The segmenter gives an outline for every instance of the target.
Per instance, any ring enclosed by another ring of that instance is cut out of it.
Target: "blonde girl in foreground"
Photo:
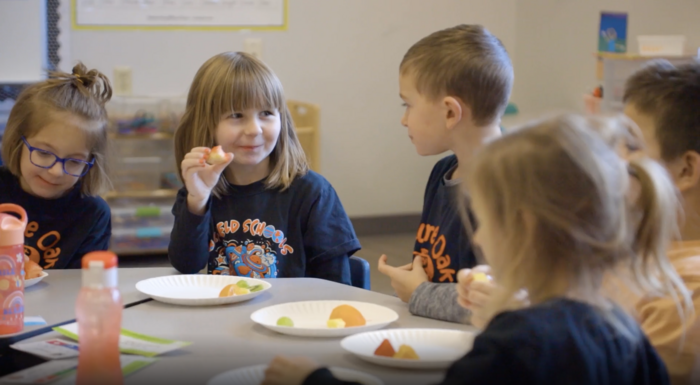
[[[490,315],[486,328],[475,340],[473,349],[448,370],[442,384],[586,384],[595,385],[669,384],[666,368],[633,319],[600,292],[603,275],[624,264],[634,273],[631,278],[644,291],[681,298],[684,309],[692,310],[684,287],[664,253],[675,231],[678,203],[673,185],[660,165],[648,159],[625,162],[590,126],[592,122],[583,117],[568,115],[533,124],[489,144],[474,159],[467,181],[471,191],[472,207],[480,225],[473,240],[482,248],[494,278],[499,284],[485,312]],[[265,384],[342,384],[330,372],[309,359],[277,357],[267,370]],[[529,305],[511,311],[511,299],[523,288],[529,293]],[[635,205],[628,205],[627,194],[631,178],[638,178],[639,198]]]

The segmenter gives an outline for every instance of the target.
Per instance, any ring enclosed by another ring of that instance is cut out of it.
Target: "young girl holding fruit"
[[[666,368],[635,322],[601,292],[601,278],[623,264],[635,273],[630,278],[646,292],[680,299],[679,309],[692,310],[687,291],[664,253],[673,233],[678,205],[673,185],[661,166],[648,159],[625,162],[590,126],[590,120],[577,116],[562,116],[526,127],[489,144],[474,159],[467,177],[474,212],[480,224],[473,241],[481,247],[490,266],[493,277],[499,284],[488,310],[492,316],[484,331],[475,338],[472,350],[448,369],[442,384],[669,384]],[[341,384],[330,372],[309,359],[277,357],[269,367],[263,384]],[[626,204],[631,177],[637,178],[640,193],[635,204]],[[523,288],[528,294],[529,304],[513,309],[509,302]],[[391,341],[400,345],[406,341]]]
[[[25,208],[29,221],[25,233],[25,253],[29,260],[47,269],[81,268],[81,257],[90,251],[108,250],[111,233],[111,218],[109,206],[98,195],[109,182],[105,172],[107,140],[107,115],[104,104],[111,99],[112,92],[108,79],[96,70],[89,70],[80,62],[70,74],[58,72],[49,74],[49,78],[30,86],[20,94],[9,116],[2,144],[2,157],[6,165],[0,168],[0,203],[13,203]],[[33,268],[32,274],[36,274],[36,265],[29,263]]]
[[[182,273],[196,273],[206,267],[210,274],[228,274],[256,278],[295,277],[314,277],[350,284],[349,256],[360,249],[359,241],[338,197],[330,184],[320,175],[308,170],[306,158],[296,135],[280,81],[264,63],[245,53],[226,52],[209,59],[198,71],[191,86],[184,115],[175,136],[175,154],[184,187],[179,193],[173,211],[175,222],[169,247],[169,258],[174,267]]]

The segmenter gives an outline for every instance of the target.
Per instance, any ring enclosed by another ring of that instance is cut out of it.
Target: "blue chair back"
[[[352,286],[365,289],[367,290],[371,290],[370,273],[370,267],[369,263],[365,260],[359,257],[355,256],[350,256],[349,260],[350,264],[351,276],[351,280]]]

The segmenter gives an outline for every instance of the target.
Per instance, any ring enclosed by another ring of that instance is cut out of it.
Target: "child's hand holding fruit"
[[[192,149],[184,158],[181,164],[182,176],[188,193],[187,202],[190,212],[197,215],[203,215],[211,192],[218,182],[221,174],[231,162],[233,159],[233,153],[224,153],[220,145],[211,149],[204,147],[197,147]]]
[[[471,311],[471,324],[476,327],[483,329],[489,321],[485,311],[485,308],[497,288],[488,274],[490,270],[489,266],[485,265],[480,265],[470,269],[464,269],[460,270],[457,277],[458,283],[456,288],[458,293],[458,301],[461,306]]]
[[[471,324],[477,328],[484,329],[490,320],[492,314],[488,314],[487,306],[493,299],[498,287],[489,274],[490,272],[490,267],[486,265],[479,265],[472,269],[463,269],[458,272],[457,280],[458,304],[471,311]],[[529,305],[528,293],[524,290],[520,290],[514,296],[506,305],[509,308],[515,309],[524,307]]]

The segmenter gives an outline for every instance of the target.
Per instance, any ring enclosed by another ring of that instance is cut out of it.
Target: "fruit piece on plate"
[[[43,270],[37,263],[31,260],[25,255],[24,260],[25,265],[24,268],[25,273],[24,280],[40,277],[43,271]]]
[[[209,154],[207,159],[207,163],[214,165],[224,163],[228,160],[227,158],[227,154],[223,152],[222,147],[220,146],[216,146],[211,149],[211,151]]]
[[[280,317],[277,321],[277,326],[281,326],[292,327],[294,326],[294,324],[290,317],[283,316],[284,317]]]
[[[246,280],[245,280],[242,279],[237,282],[236,283],[237,286],[241,288],[251,289],[250,288],[250,287]]]
[[[235,286],[233,290],[235,295],[241,295],[250,294],[251,292],[249,289],[236,286]]]
[[[341,319],[345,322],[345,326],[348,327],[362,326],[366,325],[366,321],[362,314],[355,307],[348,305],[344,304],[334,308],[329,318],[330,319]]]
[[[253,292],[255,292],[263,290],[263,285],[256,285],[251,287],[250,286],[250,291]]]
[[[344,321],[341,319],[331,319],[327,321],[327,324],[328,328],[345,328],[345,321]]]
[[[404,344],[400,346],[398,351],[394,354],[393,358],[402,359],[412,359],[416,360],[420,358],[419,357],[412,347],[408,345]]]
[[[238,287],[234,284],[228,284],[230,285],[226,285],[221,291],[220,290],[219,297],[227,297],[232,296],[236,294],[234,290]]]
[[[378,356],[393,357],[396,353],[393,347],[388,339],[384,339],[377,349],[375,350],[374,354]]]
[[[479,272],[477,272],[473,274],[473,281],[478,282],[487,282],[489,281],[489,277],[485,274],[487,273]]]

